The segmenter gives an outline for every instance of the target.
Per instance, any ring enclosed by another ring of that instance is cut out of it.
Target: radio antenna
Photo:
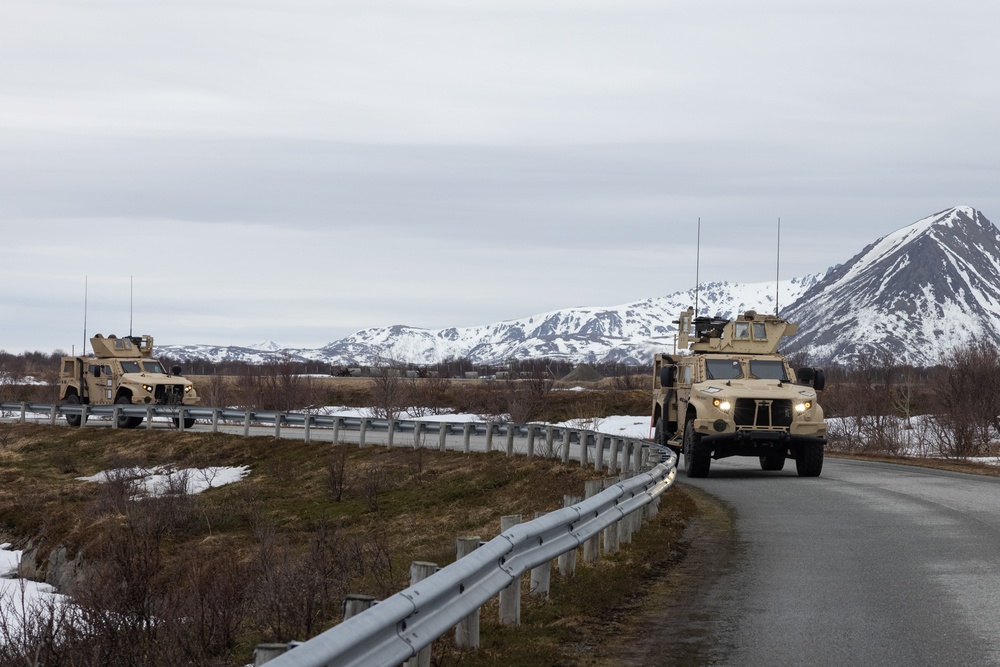
[[[695,317],[697,319],[699,307],[700,269],[700,241],[701,219],[699,216],[698,220],[697,231],[696,258],[696,269],[695,310]]]
[[[781,226],[780,215],[777,220],[777,237],[776,260],[776,273],[775,296],[775,317],[779,316],[780,277],[780,244]]]
[[[85,275],[85,295],[84,312],[83,341],[82,354],[86,355],[87,329],[87,321],[88,299],[88,276]]]
[[[130,316],[129,337],[131,338],[133,334],[132,328],[133,322],[133,276],[130,276]]]

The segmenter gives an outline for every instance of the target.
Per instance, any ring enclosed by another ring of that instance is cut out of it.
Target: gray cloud
[[[14,2],[5,13],[6,38],[0,41],[0,191],[5,239],[0,248],[0,349],[67,347],[81,337],[83,281],[89,275],[92,330],[126,326],[129,275],[137,287],[136,320],[163,342],[250,343],[269,338],[290,345],[318,346],[361,327],[401,323],[432,327],[478,324],[568,306],[613,304],[689,288],[694,281],[695,221],[703,219],[701,278],[744,282],[773,280],[776,217],[782,217],[782,275],[813,273],[845,260],[875,238],[942,208],[967,203],[999,218],[995,129],[998,9],[978,3],[822,3],[483,2],[278,3],[247,0],[201,6],[177,3]]]

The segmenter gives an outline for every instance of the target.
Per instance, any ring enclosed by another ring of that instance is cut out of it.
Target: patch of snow
[[[104,471],[91,476],[76,478],[82,481],[103,483],[113,479],[126,478],[135,485],[134,494],[139,497],[158,497],[180,491],[181,486],[186,494],[198,494],[210,488],[214,488],[241,481],[249,472],[248,466],[230,467],[212,467],[196,469],[176,469],[168,466],[156,468],[135,468]]]

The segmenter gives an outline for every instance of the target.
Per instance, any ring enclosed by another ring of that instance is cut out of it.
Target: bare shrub
[[[332,447],[326,464],[328,486],[332,499],[336,502],[341,502],[345,493],[349,491],[351,484],[350,473],[348,463],[348,449],[346,445],[337,445]]]
[[[372,417],[382,419],[395,420],[408,403],[408,394],[407,387],[401,372],[398,368],[392,367],[388,362],[382,361],[372,369],[372,403],[370,411]]]
[[[934,403],[934,414],[942,444],[941,455],[960,457],[976,456],[989,451],[1000,427],[1000,352],[991,344],[985,341],[976,341],[946,355],[942,364],[932,376]]]

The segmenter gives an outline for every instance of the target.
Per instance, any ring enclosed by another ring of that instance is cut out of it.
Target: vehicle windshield
[[[124,373],[137,373],[141,370],[138,362],[134,361],[121,361],[121,366]]]
[[[143,361],[142,364],[145,372],[149,373],[153,373],[166,374],[161,364],[157,361]]]
[[[769,379],[778,380],[783,382],[788,381],[785,365],[781,360],[750,360],[750,370],[751,376],[760,379]]]
[[[726,359],[708,359],[706,362],[706,370],[708,379],[713,380],[724,380],[737,379],[743,377],[742,366],[738,360]]]

